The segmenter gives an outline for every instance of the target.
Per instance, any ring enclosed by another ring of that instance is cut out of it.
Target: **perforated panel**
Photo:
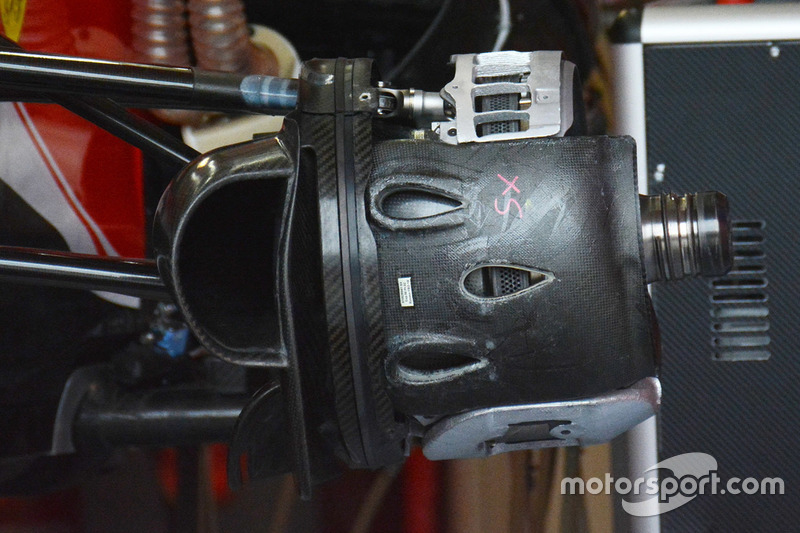
[[[492,268],[492,273],[494,289],[494,295],[499,296],[511,295],[520,291],[526,288],[530,285],[530,272],[522,270],[504,267]]]

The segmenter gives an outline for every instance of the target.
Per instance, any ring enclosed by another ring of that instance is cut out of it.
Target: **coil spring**
[[[196,63],[201,69],[234,72],[245,72],[251,67],[252,52],[242,0],[188,0],[188,4],[183,0],[133,0],[132,9],[133,25],[132,29],[134,50],[143,61],[181,66],[190,65],[189,33],[193,44]],[[188,9],[188,26],[186,15]]]
[[[132,0],[132,42],[134,50],[141,60],[152,63],[179,66],[185,66],[190,64],[190,56],[187,25],[182,0]]]
[[[253,72],[273,75],[277,73],[277,60],[270,51],[255,47],[250,42],[249,33],[242,0],[187,0],[154,0],[132,0],[132,24],[133,47],[139,59],[149,63],[185,66],[191,65],[190,34],[196,63],[201,69],[231,72]],[[154,114],[165,122],[184,125],[197,125],[209,118],[211,114],[181,110],[152,110]]]
[[[243,2],[239,0],[188,0],[189,21],[196,60],[199,68],[231,72],[243,72],[249,70],[251,54],[249,35]]]

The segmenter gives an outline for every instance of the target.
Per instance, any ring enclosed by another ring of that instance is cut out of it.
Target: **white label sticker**
[[[400,303],[401,307],[413,307],[414,305],[413,295],[411,283],[411,277],[402,277],[398,279],[398,283],[400,299]]]

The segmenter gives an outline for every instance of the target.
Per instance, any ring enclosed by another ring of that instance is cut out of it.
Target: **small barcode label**
[[[399,277],[398,280],[399,293],[400,299],[400,303],[401,307],[413,307],[414,305],[413,295],[411,283],[411,277]]]

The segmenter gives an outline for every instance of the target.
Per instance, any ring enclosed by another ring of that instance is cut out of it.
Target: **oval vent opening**
[[[485,360],[461,354],[441,352],[415,352],[402,357],[396,362],[395,375],[399,381],[409,383],[417,383],[438,382],[459,377],[484,367],[489,363]]]
[[[463,206],[460,201],[445,195],[431,191],[418,189],[400,189],[390,193],[382,200],[381,209],[386,216],[401,220],[413,220],[427,218],[444,214],[458,209]]]
[[[512,295],[547,283],[553,279],[552,274],[522,267],[500,266],[483,266],[473,270],[465,276],[463,282],[464,288],[468,293],[481,298],[498,298]]]
[[[478,359],[460,354],[446,353],[414,353],[404,357],[398,362],[398,366],[405,370],[417,373],[423,373],[440,372],[456,370],[480,362]]]

